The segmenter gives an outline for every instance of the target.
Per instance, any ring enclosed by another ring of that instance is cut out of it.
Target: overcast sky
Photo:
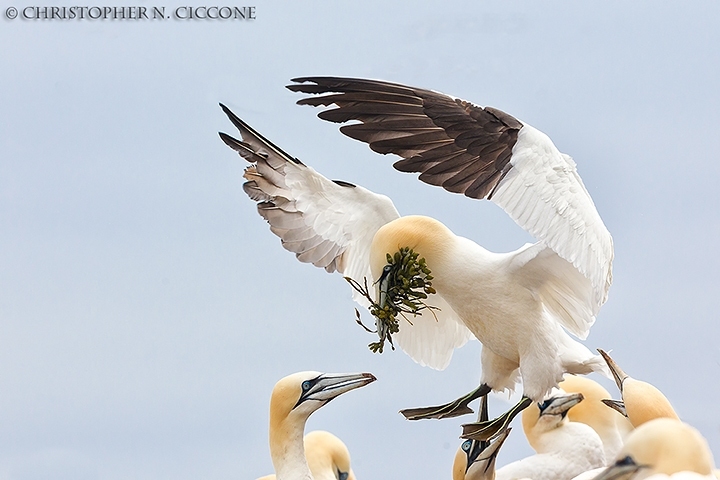
[[[299,96],[283,88],[295,76],[334,75],[378,78],[441,91],[505,111],[549,134],[560,150],[574,157],[583,179],[615,241],[614,286],[585,345],[609,350],[629,375],[652,382],[668,395],[683,419],[700,429],[720,460],[719,194],[720,170],[720,2],[523,1],[503,2],[270,2],[221,4],[255,7],[255,20],[22,20],[27,0],[2,0],[0,28],[0,479],[253,479],[273,471],[267,444],[267,405],[272,386],[281,377],[299,370],[374,372],[379,381],[341,397],[313,415],[307,428],[330,430],[347,442],[358,479],[449,479],[462,419],[406,423],[397,410],[450,400],[476,386],[480,373],[478,342],[458,350],[449,369],[439,372],[421,367],[400,351],[374,355],[366,347],[374,339],[355,324],[350,290],[341,277],[299,262],[282,248],[241,188],[244,161],[222,143],[216,132],[236,133],[217,105],[220,101],[287,151],[330,178],[347,180],[391,196],[401,214],[421,213],[437,217],[456,232],[496,251],[512,251],[531,239],[497,206],[444,192],[391,169],[392,158],[380,156],[315,117],[314,109],[293,105]],[[531,452],[518,425],[500,454],[500,466]],[[188,2],[142,3],[137,6],[164,6],[169,15]],[[509,405],[493,397],[490,408],[498,414]],[[16,7],[19,17],[8,20],[8,7]],[[612,382],[600,380],[618,398]]]

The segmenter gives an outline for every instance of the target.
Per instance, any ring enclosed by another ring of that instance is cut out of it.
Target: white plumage
[[[506,465],[496,471],[496,480],[517,480],[527,478],[535,480],[569,480],[581,473],[605,465],[605,459],[602,441],[596,432],[590,427],[583,423],[569,421],[566,415],[569,410],[584,398],[578,393],[573,394],[557,393],[545,401],[540,406],[534,405],[522,412],[523,428],[530,444],[537,454]]]
[[[637,427],[627,438],[625,444],[618,454],[616,462],[603,471],[595,480],[618,480],[623,479],[646,480],[715,480],[713,458],[707,442],[696,429],[676,419],[668,418],[656,418]]]
[[[541,240],[506,254],[491,253],[469,240],[455,235],[437,221],[423,217],[401,217],[388,198],[343,182],[332,182],[273,145],[226,109],[227,114],[242,133],[243,142],[221,133],[223,140],[253,164],[247,169],[245,190],[258,204],[258,210],[287,249],[296,253],[298,259],[332,271],[336,270],[362,284],[376,282],[386,254],[408,245],[426,259],[438,294],[428,297],[427,304],[441,308],[401,323],[396,343],[420,364],[443,369],[450,360],[453,349],[465,344],[471,332],[483,343],[483,382],[496,390],[512,387],[521,375],[525,395],[538,402],[561,380],[563,372],[586,373],[603,369],[602,361],[564,331],[585,339],[607,294],[611,281],[612,241],[569,156],[561,154],[546,135],[499,110],[481,107],[437,92],[377,81],[318,77],[296,80],[291,90],[323,95],[303,99],[299,103],[338,107],[320,112],[320,117],[334,122],[361,121],[341,127],[343,133],[366,142],[377,152],[399,154],[403,159],[395,164],[400,171],[421,172],[420,180],[475,198],[488,198],[501,206],[517,223]]]

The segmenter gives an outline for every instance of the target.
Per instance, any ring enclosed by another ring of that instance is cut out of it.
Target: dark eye
[[[539,406],[540,411],[543,411],[550,405],[551,401],[552,400],[547,400],[541,403],[538,403],[538,408]]]
[[[302,390],[304,391],[308,391],[311,387],[311,382],[307,380],[302,383]]]
[[[621,466],[630,465],[634,465],[637,463],[629,456],[627,456],[622,459],[617,461],[615,465]]]
[[[462,450],[466,452],[469,452],[471,448],[472,444],[472,440],[466,440],[461,446]]]
[[[347,480],[349,473],[347,472],[342,472],[338,470],[338,480]]]

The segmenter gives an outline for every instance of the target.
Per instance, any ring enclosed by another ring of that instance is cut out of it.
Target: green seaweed
[[[369,343],[368,348],[375,353],[382,353],[386,340],[394,351],[392,334],[397,333],[400,329],[398,316],[413,324],[407,315],[418,316],[422,310],[440,310],[436,307],[430,306],[423,301],[436,292],[432,285],[433,278],[424,258],[418,258],[419,254],[408,247],[404,247],[393,255],[387,254],[387,262],[380,279],[375,283],[380,283],[380,299],[376,302],[370,294],[365,278],[363,285],[349,277],[344,277],[353,287],[370,302],[370,313],[375,319],[376,327],[375,331],[369,329],[362,323],[359,313],[356,308],[356,322],[369,332],[378,334],[380,341]]]

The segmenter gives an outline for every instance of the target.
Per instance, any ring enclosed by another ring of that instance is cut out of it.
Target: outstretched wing
[[[299,104],[336,107],[319,112],[319,118],[338,123],[360,121],[340,127],[344,134],[369,144],[370,148],[381,154],[393,153],[403,157],[393,167],[404,172],[420,172],[420,180],[472,198],[491,200],[500,206],[522,227],[570,263],[592,283],[594,312],[605,302],[612,279],[611,269],[613,256],[612,240],[576,170],[576,165],[569,156],[560,153],[548,137],[532,127],[497,109],[479,106],[438,92],[374,80],[327,77],[295,78],[289,90],[318,95],[300,99]]]
[[[268,221],[272,232],[280,238],[284,248],[296,254],[298,260],[320,267],[331,273],[337,271],[360,282],[365,278],[372,279],[368,261],[371,242],[376,231],[383,225],[400,217],[390,198],[342,181],[331,181],[273,144],[232,113],[226,106],[220,105],[241,134],[241,141],[221,132],[220,136],[225,143],[236,151],[251,164],[245,171],[243,188],[250,198],[256,201],[259,214]]]
[[[220,132],[221,139],[250,163],[244,174],[246,181],[242,188],[252,200],[256,201],[259,214],[269,222],[271,231],[279,237],[284,248],[295,253],[298,259],[331,272],[337,271],[361,284],[366,280],[372,292],[369,255],[372,239],[381,226],[400,217],[390,198],[342,181],[331,181],[282,150],[257,132],[221,104],[222,109],[241,133],[242,141]],[[403,325],[397,336],[398,345],[417,362],[435,368],[444,368],[449,362],[454,349],[463,345],[472,336],[453,311],[440,300],[442,311],[437,313],[437,318],[426,312],[421,316],[411,317],[413,325]],[[353,290],[353,299],[362,305],[368,306],[366,299]]]

